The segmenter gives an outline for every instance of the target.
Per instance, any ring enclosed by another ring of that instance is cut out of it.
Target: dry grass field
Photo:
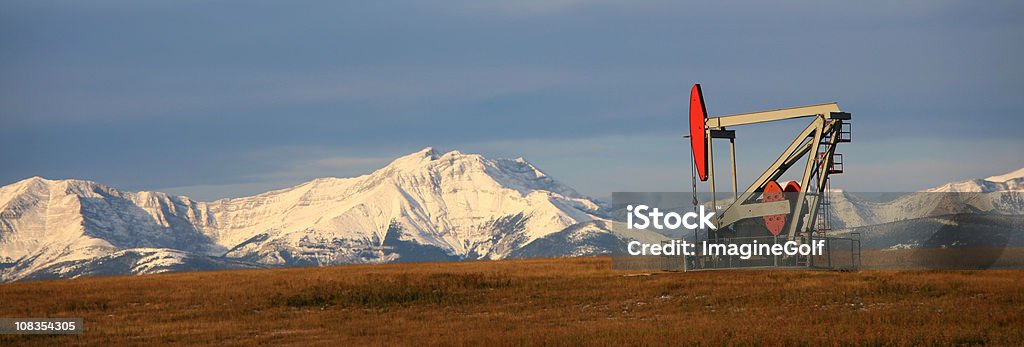
[[[1024,271],[872,271],[850,272],[802,271],[727,271],[642,273],[610,270],[610,258],[582,258],[273,269],[80,279],[0,284],[0,317],[84,317],[84,335],[0,335],[0,345],[106,345],[205,344],[250,345],[308,344],[325,345],[496,345],[727,344],[895,344],[899,345],[964,344],[1021,345],[1024,341]]]

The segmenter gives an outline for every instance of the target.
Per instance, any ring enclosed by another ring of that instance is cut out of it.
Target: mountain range
[[[0,281],[222,269],[450,260],[498,259],[524,257],[584,256],[608,253],[631,239],[664,240],[662,235],[641,231],[626,236],[615,232],[602,204],[555,180],[524,159],[492,159],[456,151],[442,153],[429,148],[399,158],[370,174],[349,178],[322,178],[253,196],[205,202],[159,192],[124,192],[95,182],[79,180],[48,180],[36,176],[0,188]],[[907,211],[933,211],[942,202],[905,197],[879,204],[839,191],[834,199],[836,223],[851,227],[890,222],[916,215]],[[945,185],[927,191],[1018,192],[1024,189],[1024,168],[1009,174]],[[986,208],[1006,208],[1020,213],[1024,207],[989,202]]]
[[[479,155],[454,151],[443,153],[428,148],[399,158],[375,172],[354,178],[320,178],[292,187],[252,196],[205,202],[159,192],[124,192],[95,182],[78,180],[51,180],[34,177],[0,188],[0,281],[120,274],[141,274],[183,270],[279,266],[305,266],[412,261],[487,259],[533,256],[578,256],[604,253],[624,238],[613,233],[599,203],[556,181],[522,158],[492,160]]]
[[[865,250],[888,250],[915,249],[926,255],[909,263],[893,264],[896,268],[918,267],[931,268],[972,268],[1021,267],[1019,252],[1002,252],[1008,249],[1024,249],[1024,168],[1006,174],[977,179],[949,183],[917,192],[896,194],[890,193],[854,193],[834,190],[830,195],[833,236],[848,236],[856,234]],[[955,253],[935,253],[939,249],[969,249],[981,247],[986,250],[966,257]]]
[[[832,218],[838,223],[833,226],[840,228],[852,228],[941,215],[974,212],[1000,213],[1006,215],[1024,215],[1024,168],[1006,174],[977,179],[948,183],[932,188],[910,193],[853,193],[841,190],[833,190],[830,195]],[[876,196],[893,197],[889,199],[871,199]]]

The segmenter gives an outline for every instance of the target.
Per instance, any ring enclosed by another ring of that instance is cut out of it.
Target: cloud
[[[211,113],[243,109],[256,109],[262,106],[319,103],[367,103],[392,107],[435,104],[470,103],[512,94],[541,90],[573,83],[578,77],[574,72],[546,67],[512,66],[483,67],[463,66],[365,66],[323,71],[253,71],[245,70],[209,71],[140,71],[113,66],[78,66],[35,76],[20,90],[10,88],[0,96],[10,112],[5,116],[9,124],[30,123],[110,121],[192,115],[202,117]]]
[[[363,101],[400,103],[465,102],[548,88],[572,82],[576,77],[568,71],[542,67],[507,66],[495,67],[452,66],[369,66],[330,72],[317,72],[312,74],[287,76],[269,79],[265,96],[290,101]]]
[[[453,7],[468,14],[477,15],[481,14],[511,17],[545,16],[559,14],[569,11],[578,11],[583,8],[613,5],[632,6],[637,6],[638,2],[626,3],[609,0],[524,0],[516,1],[485,0],[481,1],[467,1],[457,2],[458,5]]]
[[[127,3],[113,0],[56,5],[46,2],[0,3],[0,61],[0,180],[8,182],[34,175],[87,178],[130,189],[170,186],[221,186],[247,190],[248,184],[292,184],[318,176],[352,176],[372,170],[389,159],[427,146],[523,156],[588,194],[605,195],[609,189],[687,189],[686,149],[677,137],[685,128],[686,93],[691,83],[702,82],[710,113],[717,115],[834,101],[854,114],[854,143],[849,147],[850,173],[839,179],[854,187],[870,187],[873,180],[909,185],[1006,171],[998,166],[1019,155],[1021,118],[1015,116],[1024,83],[1019,65],[1024,49],[1006,42],[1021,42],[1020,4],[980,5],[967,2],[834,3],[806,1],[779,3],[743,2],[581,1],[333,2],[291,4],[276,2],[197,2]],[[740,129],[741,173],[755,175],[792,137],[786,125]],[[954,148],[958,141],[986,143],[968,152]],[[938,162],[949,158],[969,164],[954,168]],[[930,165],[943,169],[920,174],[913,170]],[[887,147],[905,155],[881,155]],[[999,161],[976,154],[992,152]]]

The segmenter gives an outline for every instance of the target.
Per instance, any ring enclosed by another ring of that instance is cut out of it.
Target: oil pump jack
[[[709,181],[712,204],[718,205],[715,194],[714,140],[728,139],[731,162],[731,183],[734,200],[716,215],[718,229],[728,228],[742,221],[761,219],[766,230],[777,237],[784,232],[787,240],[796,240],[813,232],[822,233],[831,228],[828,221],[828,195],[830,175],[843,173],[842,155],[836,152],[837,144],[851,141],[850,125],[851,114],[841,111],[836,103],[830,103],[724,116],[708,117],[700,85],[695,83],[691,91],[689,117],[689,136],[697,175],[701,181]],[[744,190],[739,190],[737,184],[735,147],[736,133],[735,127],[792,119],[811,119],[809,123],[770,166]],[[791,169],[800,171],[800,180],[781,183],[776,181]],[[802,158],[806,158],[803,166],[799,165]]]

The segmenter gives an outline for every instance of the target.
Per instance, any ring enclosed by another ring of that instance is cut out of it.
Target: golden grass
[[[84,336],[0,335],[0,345],[222,344],[241,345],[312,344],[323,345],[491,345],[723,344],[985,344],[1020,345],[1024,340],[1024,271],[868,271],[844,273],[819,271],[714,271],[679,273],[658,272],[646,277],[635,271],[612,271],[609,258],[580,258],[251,270],[63,280],[0,284],[0,317],[85,317]]]

